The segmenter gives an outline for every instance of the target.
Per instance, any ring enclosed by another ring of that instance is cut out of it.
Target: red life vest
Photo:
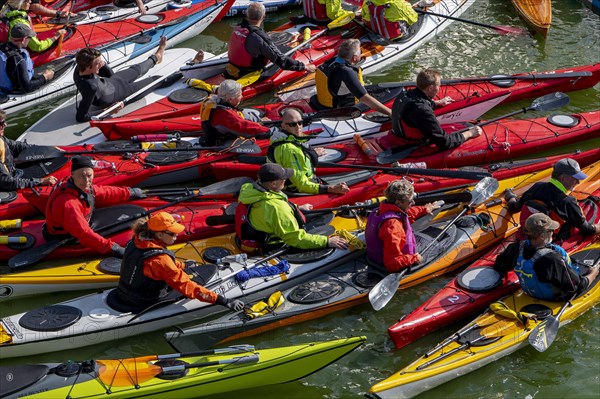
[[[228,45],[228,52],[229,62],[236,66],[244,68],[248,68],[252,66],[253,57],[248,52],[246,49],[246,41],[250,33],[250,29],[246,28],[239,24],[233,31]]]
[[[46,207],[46,226],[47,232],[51,235],[71,235],[64,229],[62,220],[55,220],[53,216],[52,205],[57,198],[64,196],[77,198],[84,204],[84,218],[89,222],[92,216],[94,209],[94,197],[93,193],[86,193],[73,184],[72,178],[54,188],[48,199]]]
[[[389,40],[393,40],[402,37],[404,33],[399,21],[393,22],[388,21],[384,16],[386,8],[389,8],[389,4],[379,5],[375,5],[369,1],[368,4],[369,14],[370,18],[369,25],[372,30],[381,36]]]
[[[560,225],[558,229],[554,231],[554,235],[558,234],[562,225],[566,222],[559,217],[557,213],[550,209],[543,201],[531,199],[524,203],[520,213],[520,225],[524,226],[527,219],[532,215],[536,213],[542,213],[548,216],[553,220],[559,223]],[[517,233],[517,239],[522,240],[528,239],[526,235],[523,228],[520,228]]]
[[[406,111],[408,106],[414,103],[420,102],[425,103],[426,101],[420,98],[415,99],[408,96],[406,91],[402,91],[394,101],[392,108],[392,133],[396,136],[401,138],[411,143],[421,143],[424,141],[424,137],[418,128],[408,126],[403,120],[403,116]]]
[[[326,5],[319,2],[319,0],[303,0],[304,15],[311,20],[318,22],[328,22],[329,20],[326,10]]]

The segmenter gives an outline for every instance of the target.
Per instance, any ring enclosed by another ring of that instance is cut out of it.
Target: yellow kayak
[[[571,305],[566,307],[561,317],[557,316],[564,304],[563,302],[553,302],[538,300],[527,295],[520,290],[502,299],[509,311],[501,314],[488,311],[480,316],[460,331],[447,339],[431,351],[427,357],[423,356],[387,379],[371,387],[370,394],[377,398],[410,398],[460,376],[480,368],[529,344],[530,334],[537,336],[538,331],[544,331],[541,325],[536,331],[537,326],[547,318],[544,324],[546,333],[550,336],[550,319],[555,318],[560,320],[560,325],[567,324],[592,307],[600,301],[600,285],[597,278],[594,285],[579,297],[571,301]],[[570,256],[585,265],[594,265],[600,261],[600,244],[596,243]],[[514,317],[504,316],[511,311],[527,313],[528,317],[523,322]]]

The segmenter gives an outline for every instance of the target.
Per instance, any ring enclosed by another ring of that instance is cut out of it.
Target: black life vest
[[[419,143],[423,142],[424,138],[419,129],[406,125],[403,120],[404,114],[411,105],[416,104],[427,104],[428,100],[419,97],[415,98],[407,94],[407,91],[403,91],[395,98],[392,108],[392,131],[394,135],[410,142]]]

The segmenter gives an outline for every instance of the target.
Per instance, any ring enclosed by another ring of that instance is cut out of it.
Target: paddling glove
[[[238,312],[243,310],[245,305],[243,301],[236,299],[232,299],[234,300],[227,300],[226,304],[224,305],[226,306],[233,311]]]
[[[116,257],[123,258],[125,252],[125,248],[121,246],[117,243],[114,243],[111,248],[111,250],[114,256]]]
[[[130,192],[130,198],[133,199],[142,199],[147,198],[147,194],[142,189],[138,188],[129,188]]]

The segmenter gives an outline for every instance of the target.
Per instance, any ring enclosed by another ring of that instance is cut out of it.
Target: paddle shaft
[[[416,12],[421,14],[435,16],[447,19],[461,22],[470,24],[495,30],[502,30],[502,28],[495,26],[479,22],[469,20],[461,18],[437,13],[428,11],[426,11],[419,9],[415,9]]]
[[[568,78],[587,77],[592,76],[592,73],[588,71],[582,71],[580,72],[569,72],[553,74],[541,74],[519,75],[503,75],[473,78],[455,79],[441,80],[441,85],[448,85],[466,83],[503,81],[512,80],[538,80],[551,79]],[[384,88],[413,87],[416,87],[416,82],[390,82],[388,83],[381,83],[376,86]]]
[[[480,180],[486,177],[490,177],[492,175],[487,172],[474,172],[462,171],[444,170],[420,168],[385,167],[366,165],[362,165],[340,164],[324,162],[320,162],[316,165],[319,167],[346,168],[351,169],[374,170],[385,172],[391,172],[403,174],[410,174],[443,177],[467,179],[476,180]]]

